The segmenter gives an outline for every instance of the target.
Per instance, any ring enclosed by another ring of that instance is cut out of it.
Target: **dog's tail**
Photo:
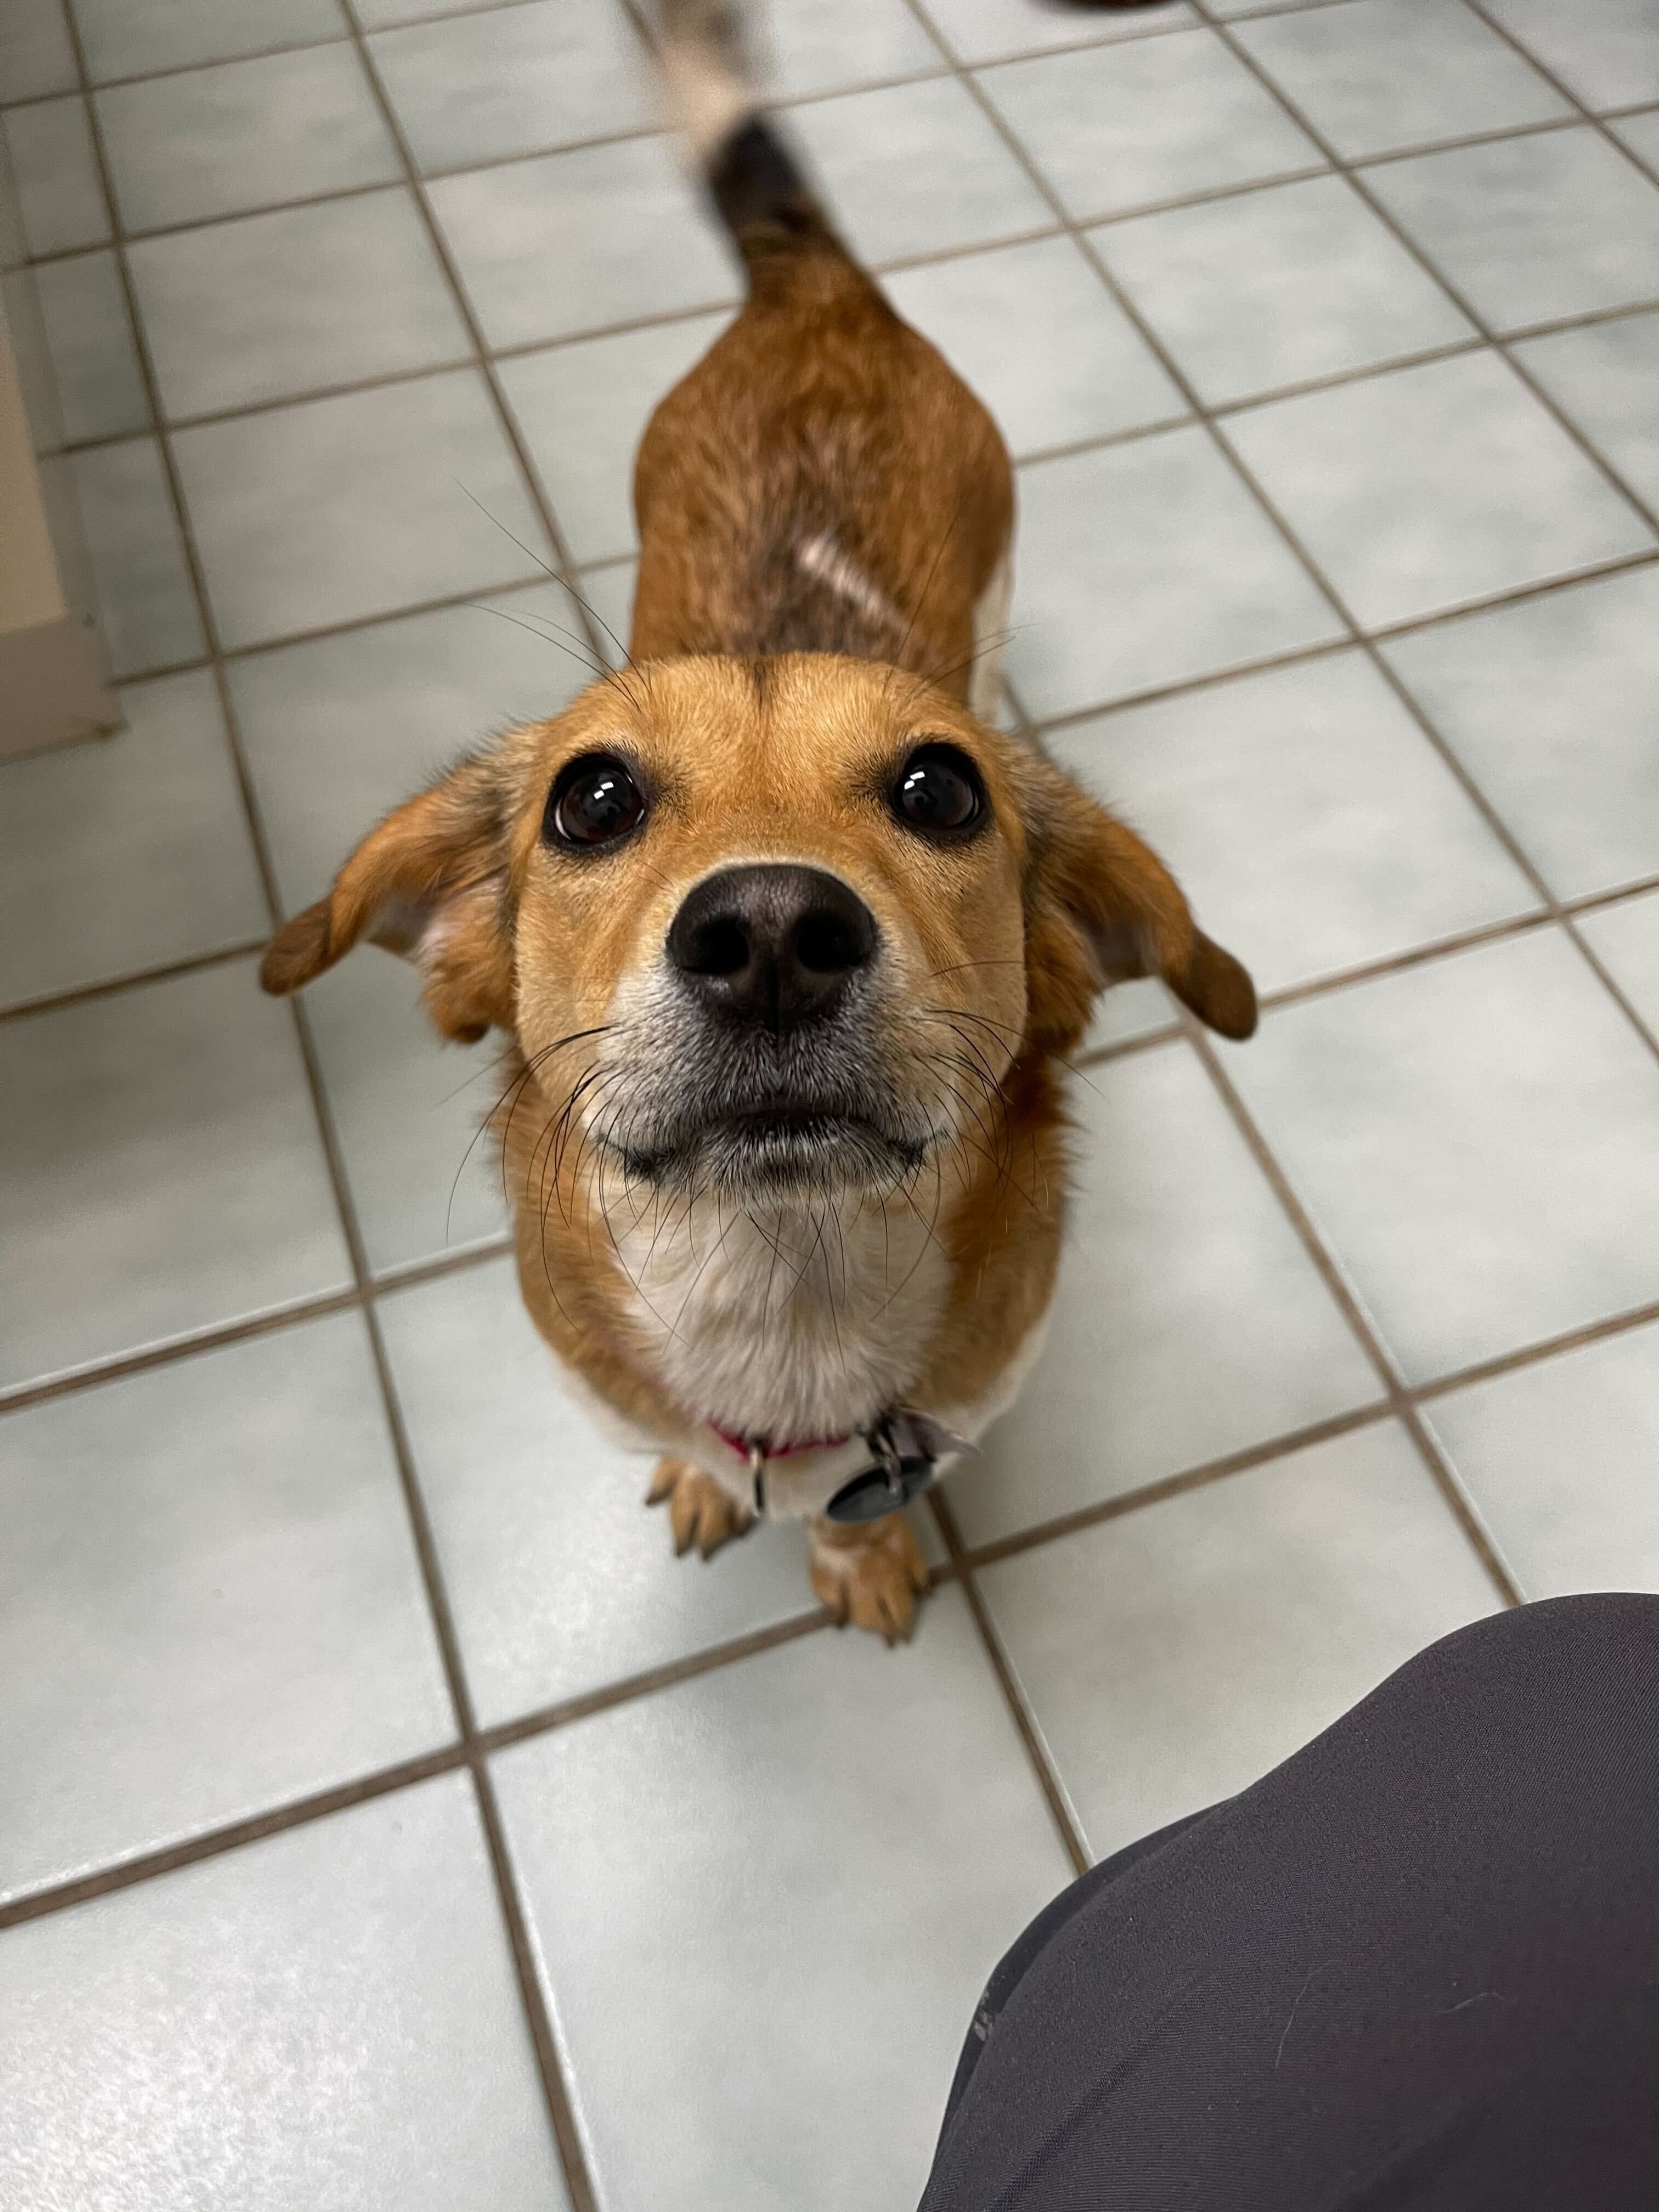
[[[743,0],[658,0],[658,63],[680,128],[690,143],[716,210],[744,257],[794,240],[833,240],[834,232],[785,137],[764,115],[751,8]]]

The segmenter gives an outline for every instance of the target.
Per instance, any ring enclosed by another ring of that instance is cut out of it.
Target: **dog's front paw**
[[[810,1523],[810,1574],[815,1594],[842,1626],[848,1623],[880,1634],[890,1645],[908,1639],[914,1627],[917,1595],[928,1586],[928,1569],[911,1527],[902,1514],[895,1513],[872,1522],[847,1527],[820,1518]]]
[[[731,1495],[714,1476],[684,1461],[665,1456],[658,1464],[647,1496],[647,1504],[668,1504],[676,1553],[680,1556],[695,1547],[706,1559],[723,1544],[747,1532],[754,1519],[752,1512]]]

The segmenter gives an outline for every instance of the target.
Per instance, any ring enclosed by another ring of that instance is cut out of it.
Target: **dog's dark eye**
[[[929,837],[957,837],[975,827],[986,810],[986,799],[978,771],[967,755],[951,745],[933,743],[913,753],[901,773],[890,797],[895,813],[908,826]]]
[[[568,763],[556,778],[548,799],[543,830],[546,839],[569,847],[592,848],[617,841],[635,828],[646,812],[646,799],[629,768],[614,756],[589,755]]]

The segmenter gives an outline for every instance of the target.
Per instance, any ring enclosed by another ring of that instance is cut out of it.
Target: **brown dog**
[[[1182,894],[1152,853],[1032,747],[989,726],[1014,512],[1010,462],[988,411],[848,258],[754,100],[731,9],[685,0],[667,8],[662,57],[715,203],[748,269],[748,305],[648,424],[635,478],[641,551],[629,664],[551,720],[513,731],[386,817],[343,866],[329,896],[280,931],[263,964],[267,990],[293,993],[367,937],[420,963],[430,1016],[447,1036],[471,1041],[494,1025],[512,1039],[514,1088],[495,1118],[514,1200],[522,1293],[547,1342],[661,1460],[650,1497],[668,1501],[678,1546],[709,1552],[763,1512],[808,1519],[813,1588],[837,1613],[892,1637],[907,1632],[926,1572],[899,1505],[1008,1403],[1036,1347],[1054,1276],[1065,1178],[1061,1072],[1104,985],[1155,972],[1208,1024],[1243,1037],[1256,1018],[1249,977],[1194,927]]]

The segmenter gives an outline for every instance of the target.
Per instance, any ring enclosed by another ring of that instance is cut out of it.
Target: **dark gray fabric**
[[[1613,1595],[1555,1601],[1497,1616],[1430,1647],[1310,1746],[1241,1796],[1117,1854],[1056,1899],[998,1968],[965,2045],[921,2212],[1655,2212],[1659,2206],[1659,1598]]]

